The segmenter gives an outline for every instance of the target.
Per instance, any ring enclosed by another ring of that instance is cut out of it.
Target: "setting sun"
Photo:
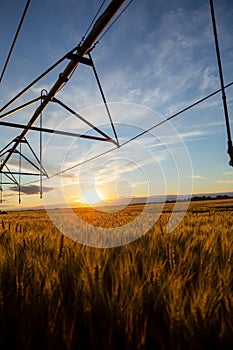
[[[95,204],[100,202],[104,199],[103,195],[99,190],[93,189],[89,189],[84,193],[82,194],[82,198],[83,202],[90,205]]]

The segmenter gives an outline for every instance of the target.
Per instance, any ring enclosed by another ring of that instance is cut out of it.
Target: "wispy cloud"
[[[230,171],[222,173],[224,175],[233,175],[233,171]]]
[[[217,180],[216,182],[220,184],[233,184],[233,180]]]
[[[198,175],[194,175],[190,177],[194,180],[204,180],[205,178],[205,177]]]

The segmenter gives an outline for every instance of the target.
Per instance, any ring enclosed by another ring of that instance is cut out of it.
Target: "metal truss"
[[[77,45],[76,49],[68,53],[65,57],[69,62],[52,87],[49,92],[43,89],[40,96],[25,103],[7,112],[5,110],[16,98],[5,105],[0,111],[5,113],[0,115],[0,126],[13,128],[22,129],[21,134],[15,138],[0,151],[0,193],[1,191],[0,203],[2,199],[3,186],[11,184],[18,187],[19,199],[19,204],[21,201],[21,176],[39,176],[40,180],[40,196],[42,199],[42,181],[43,177],[49,178],[48,174],[42,164],[42,133],[48,133],[104,142],[110,142],[119,147],[119,144],[116,132],[100,83],[90,52],[92,46],[96,41],[98,37],[125,1],[126,0],[112,0],[110,4],[94,24],[91,31],[81,45]],[[91,67],[97,80],[97,83],[106,108],[107,113],[111,124],[115,139],[108,135],[54,96],[61,90],[72,75],[77,67],[80,63]],[[42,113],[51,102],[55,103],[60,106],[86,124],[98,134],[98,136],[92,135],[88,135],[65,131],[46,128],[42,127]],[[18,123],[14,123],[1,120],[39,101],[40,105],[36,109],[30,120],[26,125]],[[26,134],[30,131],[40,132],[40,151],[38,157],[26,138]],[[18,171],[11,170],[8,165],[11,158],[16,153],[19,161],[18,166]],[[30,166],[34,168],[34,172],[23,170],[21,164],[23,158]],[[30,158],[23,153],[22,146],[24,143],[30,151]],[[40,126],[37,127],[33,125],[40,116]],[[17,97],[21,96],[20,92]]]

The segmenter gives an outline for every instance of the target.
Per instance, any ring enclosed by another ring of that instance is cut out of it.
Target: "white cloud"
[[[210,89],[214,90],[213,91],[218,89],[219,87],[219,80],[215,73],[214,71],[213,73],[213,68],[211,73],[211,67],[205,67],[202,74],[203,74],[203,81],[200,87],[200,90],[203,91]]]
[[[229,172],[224,172],[223,175],[233,175],[233,171],[227,171]]]
[[[205,178],[205,177],[198,175],[194,175],[190,177],[194,180],[204,180]]]
[[[216,182],[220,184],[233,184],[233,180],[217,180]]]
[[[180,133],[180,137],[184,139],[193,140],[198,140],[203,139],[203,135],[204,137],[207,133],[207,131],[193,131],[189,132],[186,132]]]

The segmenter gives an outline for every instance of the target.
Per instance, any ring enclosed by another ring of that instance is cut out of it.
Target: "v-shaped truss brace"
[[[42,158],[39,159],[32,147],[26,138],[20,140],[18,147],[14,149],[14,154],[18,155],[18,170],[12,170],[7,164],[3,165],[3,161],[1,161],[1,165],[2,169],[0,171],[0,186],[1,196],[0,201],[2,204],[2,194],[4,185],[14,185],[18,187],[19,199],[19,204],[21,201],[21,177],[25,175],[30,176],[39,176],[41,180],[40,193],[42,197],[42,177],[48,178],[48,174],[42,164]],[[11,152],[13,145],[18,141],[17,137],[12,141],[0,151],[0,156],[1,158],[7,153]],[[22,171],[22,159],[32,167],[33,171]],[[25,144],[30,153],[31,157],[30,158],[24,154],[22,147],[23,144]]]

